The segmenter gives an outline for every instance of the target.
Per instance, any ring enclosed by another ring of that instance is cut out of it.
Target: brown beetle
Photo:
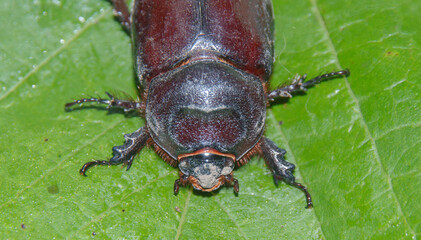
[[[171,1],[149,0],[135,0],[131,16],[124,0],[112,0],[114,8],[123,26],[132,34],[135,68],[141,90],[141,101],[115,99],[112,95],[107,93],[110,99],[86,98],[66,104],[67,107],[88,102],[95,102],[130,111],[137,111],[145,117],[146,125],[133,133],[125,135],[125,145],[113,147],[113,157],[108,161],[95,161],[86,163],[79,172],[83,175],[91,165],[113,165],[125,163],[129,169],[136,154],[147,144],[151,145],[161,157],[171,165],[180,169],[180,178],[175,181],[174,190],[176,194],[179,190],[179,185],[191,184],[195,189],[208,192],[217,189],[223,185],[233,185],[235,192],[239,191],[238,181],[233,177],[233,169],[247,163],[251,156],[258,154],[263,156],[273,173],[276,185],[281,180],[299,188],[307,195],[307,207],[313,206],[310,195],[304,186],[296,182],[293,173],[295,166],[284,159],[285,151],[263,136],[268,102],[278,97],[292,97],[292,92],[301,91],[330,78],[349,74],[348,70],[329,73],[304,82],[305,76],[295,78],[291,84],[272,91],[268,91],[268,80],[272,72],[273,54],[273,16],[271,0],[250,0],[246,1],[232,0],[175,0]]]

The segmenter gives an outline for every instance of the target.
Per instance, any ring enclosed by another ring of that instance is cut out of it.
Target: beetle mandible
[[[262,156],[273,173],[275,185],[281,180],[300,189],[305,193],[308,207],[312,207],[312,199],[305,186],[296,182],[293,173],[295,166],[284,159],[286,151],[276,146],[274,142],[263,136],[265,126],[266,108],[269,102],[279,97],[290,98],[294,92],[300,91],[331,78],[349,74],[348,70],[333,72],[305,81],[306,76],[296,76],[290,84],[271,91],[267,90],[274,60],[273,43],[273,13],[271,0],[251,0],[247,1],[229,0],[175,0],[171,1],[151,0],[135,0],[133,4],[133,12],[130,13],[124,0],[112,0],[115,12],[124,28],[129,32],[132,38],[135,70],[139,79],[140,101],[117,99],[107,92],[109,99],[95,98],[83,98],[66,104],[66,108],[83,103],[94,102],[129,111],[137,112],[146,119],[146,125],[130,134],[125,134],[125,144],[113,148],[113,157],[108,161],[95,161],[86,163],[79,172],[83,175],[92,165],[114,165],[124,163],[129,170],[135,156],[146,145],[152,146],[159,155],[173,167],[178,167],[180,174],[174,185],[174,193],[179,192],[179,186],[192,185],[194,189],[209,192],[217,189],[224,185],[233,186],[235,193],[239,191],[238,180],[233,177],[233,168],[245,165],[254,154]]]

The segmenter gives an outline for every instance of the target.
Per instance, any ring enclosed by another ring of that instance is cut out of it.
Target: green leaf
[[[181,188],[178,195],[173,195],[173,183],[179,173],[148,148],[142,150],[129,172],[117,167],[96,167],[89,170],[88,177],[79,176],[78,170],[85,161],[110,158],[112,146],[123,144],[123,134],[132,132],[144,124],[144,120],[91,107],[66,113],[63,104],[79,97],[100,94],[111,90],[124,91],[134,96],[136,92],[132,67],[130,40],[113,17],[110,3],[99,0],[46,0],[24,1],[2,0],[0,4],[0,117],[0,173],[2,177],[0,184],[0,238],[20,239],[87,238],[114,239],[118,238],[249,239],[265,238],[270,239],[417,239],[421,232],[421,160],[421,113],[420,109],[421,63],[421,37],[419,33],[421,1],[403,1],[347,0],[274,1],[276,29],[276,60],[271,84],[273,89],[298,73],[313,76],[329,71],[349,68],[352,74],[347,78],[339,78],[311,88],[306,93],[272,106],[268,111],[266,135],[288,151],[287,160],[296,164],[296,180],[307,186],[313,197],[314,209],[305,209],[305,199],[302,191],[282,183],[277,188],[263,160],[256,157],[235,172],[240,184],[240,193],[236,197],[231,188],[224,188],[210,195],[193,192],[190,188]]]

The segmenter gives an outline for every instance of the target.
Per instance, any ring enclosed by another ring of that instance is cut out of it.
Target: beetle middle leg
[[[294,168],[295,170],[295,165],[286,161],[284,158],[286,152],[284,149],[280,149],[274,142],[264,137],[261,146],[262,151],[264,159],[265,159],[267,164],[272,171],[273,172],[275,184],[278,185],[279,181],[283,180],[287,183],[300,189],[305,193],[307,202],[307,208],[312,208],[312,201],[311,196],[308,191],[306,187],[299,183],[295,182],[295,178],[293,174]]]
[[[86,163],[83,166],[80,170],[80,174],[86,176],[86,170],[92,166],[99,165],[117,165],[123,163],[127,165],[127,170],[129,170],[133,162],[133,160],[136,155],[146,144],[146,142],[150,136],[144,126],[136,131],[130,134],[126,134],[124,137],[126,142],[122,145],[113,147],[113,157],[109,161],[103,160],[98,160]]]
[[[307,76],[306,74],[302,76],[298,75],[295,76],[291,84],[274,90],[268,93],[268,100],[272,101],[273,100],[278,97],[286,97],[290,98],[292,97],[291,93],[298,91],[304,91],[308,90],[306,88],[313,86],[329,79],[342,76],[346,76],[350,73],[348,69],[347,69],[339,71],[327,73],[316,77],[310,80],[306,81],[305,80]]]
[[[89,102],[96,102],[102,104],[108,104],[107,108],[114,107],[120,108],[127,112],[134,110],[138,110],[142,112],[143,111],[142,104],[139,102],[134,101],[130,100],[117,99],[111,94],[107,92],[105,93],[108,95],[109,99],[96,98],[93,97],[89,98],[84,98],[76,100],[70,103],[65,104],[65,108],[69,108],[77,104],[81,104]]]

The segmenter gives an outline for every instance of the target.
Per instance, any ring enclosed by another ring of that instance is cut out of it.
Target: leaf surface
[[[323,83],[289,100],[273,104],[268,111],[266,136],[287,150],[287,160],[296,164],[296,180],[307,186],[313,197],[314,209],[305,209],[305,199],[302,191],[282,183],[277,188],[263,160],[256,157],[234,173],[240,184],[240,194],[236,196],[231,188],[224,188],[212,194],[197,193],[188,188],[181,188],[178,195],[173,195],[173,182],[178,176],[177,170],[169,166],[151,149],[143,149],[128,173],[119,167],[97,167],[90,169],[86,178],[79,175],[78,170],[85,161],[110,158],[112,146],[123,144],[125,133],[131,133],[145,123],[140,118],[94,108],[86,108],[69,112],[64,111],[64,103],[90,94],[103,96],[105,91],[124,91],[134,96],[136,92],[129,38],[114,19],[109,2],[97,0],[60,1],[56,0],[22,1],[3,0],[0,4],[0,89],[0,175],[0,206],[1,238],[23,239],[58,238],[81,239],[96,237],[103,239],[129,238],[236,239],[363,239],[418,239],[421,231],[420,203],[421,133],[420,88],[421,84],[420,17],[421,5],[419,1],[405,1],[344,0],[274,1],[276,38],[276,60],[270,88],[281,85],[298,73],[312,77],[324,72],[349,68],[352,75]]]

